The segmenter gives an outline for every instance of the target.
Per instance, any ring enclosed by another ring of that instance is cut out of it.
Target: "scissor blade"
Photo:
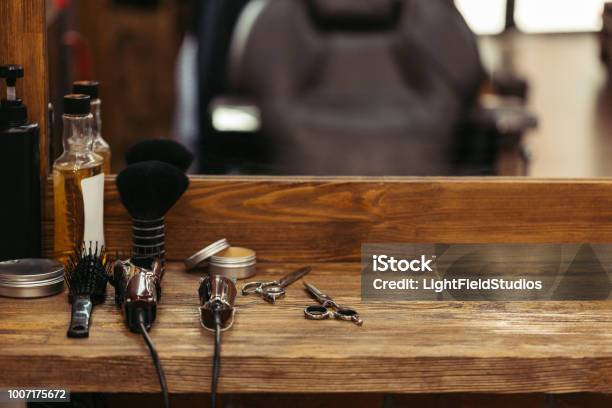
[[[284,287],[282,288],[286,287],[292,283],[296,281],[311,271],[311,267],[307,266],[299,269],[285,276],[279,280],[279,286]]]
[[[330,301],[331,299],[330,297],[322,292],[313,285],[309,283],[305,282],[304,281],[304,285],[309,293],[320,303],[323,304],[327,301]]]

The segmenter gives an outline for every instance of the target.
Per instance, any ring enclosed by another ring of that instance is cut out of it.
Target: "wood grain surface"
[[[91,46],[94,70],[93,77],[100,81],[100,93],[102,101],[103,137],[111,144],[114,174],[123,168],[125,151],[133,144],[148,138],[167,138],[171,136],[176,101],[174,75],[176,59],[183,35],[178,25],[178,10],[183,1],[161,1],[156,7],[146,8],[120,6],[111,0],[80,0],[76,9],[79,31]]]
[[[360,301],[359,265],[354,263],[317,264],[305,279],[331,295],[340,303],[357,308],[364,319],[363,327],[341,321],[308,321],[303,316],[303,307],[313,303],[299,282],[289,287],[288,295],[275,306],[254,297],[239,297],[235,324],[223,337],[220,392],[392,392],[396,393],[453,392],[612,392],[612,310],[607,302],[406,302],[364,303]],[[68,339],[65,334],[70,319],[66,293],[54,297],[30,300],[0,299],[0,388],[15,386],[67,387],[73,391],[128,392],[157,392],[159,388],[147,350],[140,336],[128,333],[110,295],[106,303],[94,309],[92,328],[89,339]],[[167,374],[170,391],[176,393],[209,391],[213,336],[199,326],[196,291],[201,273],[186,273],[179,264],[170,264],[163,285],[164,290],[156,322],[151,332]],[[258,267],[258,279],[274,278],[302,264],[263,264]]]
[[[18,95],[28,107],[28,116],[30,121],[38,123],[40,128],[40,143],[41,177],[46,177],[48,173],[48,166],[49,146],[47,138],[47,108],[48,98],[45,29],[45,0],[2,0],[0,4],[0,65],[9,64],[16,64],[24,66],[24,78],[18,80]],[[0,89],[5,89],[3,84]],[[2,94],[3,99],[6,94]]]
[[[559,243],[612,242],[612,180],[548,180],[510,179],[364,178],[226,177],[192,177],[189,189],[170,212],[166,221],[168,259],[181,261],[206,245],[225,236],[234,246],[246,246],[257,251],[259,261],[280,262],[359,262],[362,243],[410,242],[415,243]],[[105,214],[106,239],[111,251],[128,251],[131,243],[131,222],[120,201],[113,177],[106,178]],[[49,203],[44,212],[43,243],[45,253],[52,254],[53,221],[52,200],[45,200]],[[52,195],[51,183],[47,183],[46,196]]]

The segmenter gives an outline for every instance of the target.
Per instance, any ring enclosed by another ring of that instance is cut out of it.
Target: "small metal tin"
[[[232,279],[244,279],[253,276],[256,271],[256,252],[250,249],[239,247],[231,247],[226,239],[221,239],[208,246],[185,260],[185,265],[187,269],[192,269],[202,264],[208,260],[209,275],[223,276]]]
[[[188,258],[184,262],[187,269],[192,269],[198,266],[217,253],[222,251],[230,247],[228,241],[224,238],[209,245]]]
[[[209,262],[209,274],[212,276],[217,275],[230,278],[241,279],[249,278],[255,274],[256,270],[256,252],[250,249],[239,247],[230,247],[212,256]]]
[[[64,267],[59,262],[48,259],[20,259],[0,262],[0,296],[16,298],[32,298],[49,296],[57,294],[62,292],[64,288]]]

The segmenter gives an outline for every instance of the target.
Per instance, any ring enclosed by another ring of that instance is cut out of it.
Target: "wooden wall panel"
[[[41,134],[40,152],[41,158],[41,177],[46,176],[48,167],[47,116],[47,73],[45,32],[46,28],[45,19],[45,0],[1,0],[0,5],[0,64],[18,64],[24,66],[25,76],[18,84],[18,93],[27,105],[29,119],[39,123]],[[4,85],[0,86],[4,94]]]
[[[520,179],[358,178],[232,177],[192,176],[189,190],[167,216],[167,247],[169,260],[182,260],[207,244],[222,237],[227,237],[232,244],[250,247],[258,251],[258,260],[273,262],[350,262],[359,260],[361,242],[473,243],[488,242],[507,243],[536,242],[574,243],[587,242],[612,242],[612,180],[552,181]],[[113,178],[108,177],[106,187],[106,238],[111,250],[129,250],[131,237],[130,219],[119,201]],[[47,208],[44,215],[44,249],[49,254],[52,246],[52,208]],[[48,182],[46,195],[53,194]]]
[[[112,164],[115,173],[124,166],[123,154],[133,144],[146,138],[172,138],[172,125],[175,101],[175,62],[182,39],[182,29],[178,24],[179,1],[164,1],[154,9],[120,6],[114,5],[111,0],[79,0],[77,10],[78,30],[91,47],[93,62],[93,77],[100,81],[100,94],[102,99],[103,137],[110,143],[113,154]]]

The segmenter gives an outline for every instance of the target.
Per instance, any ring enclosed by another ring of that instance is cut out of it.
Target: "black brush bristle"
[[[186,190],[189,184],[189,179],[184,173],[174,166],[158,161],[148,161],[130,165],[118,174],[116,181],[122,203],[130,214],[132,218],[140,220],[155,220],[163,217],[182,195]]]
[[[108,280],[108,266],[107,257],[103,247],[99,247],[95,244],[90,243],[76,252],[74,256],[68,263],[66,267],[65,277],[65,281],[68,288],[71,300],[75,297],[81,295],[89,295],[94,303],[101,303],[105,300],[106,294],[106,288]]]
[[[151,139],[137,143],[128,149],[125,155],[125,160],[128,165],[146,161],[161,161],[172,165],[180,169],[185,173],[194,161],[194,155],[181,144],[175,141],[168,139]]]

